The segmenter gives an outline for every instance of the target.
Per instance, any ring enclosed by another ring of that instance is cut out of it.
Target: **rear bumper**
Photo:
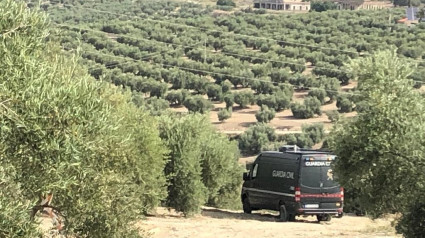
[[[343,208],[331,209],[314,209],[298,208],[297,210],[297,214],[300,215],[314,215],[329,214],[333,214],[335,215],[342,214],[343,210]]]

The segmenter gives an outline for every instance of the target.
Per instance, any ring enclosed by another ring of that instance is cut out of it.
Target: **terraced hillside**
[[[132,91],[136,102],[151,109],[153,114],[161,113],[168,107],[181,112],[192,111],[205,112],[210,111],[211,119],[218,129],[230,133],[238,133],[260,120],[269,124],[282,133],[287,130],[299,131],[302,124],[316,122],[325,123],[325,129],[332,125],[325,112],[338,116],[336,109],[344,116],[351,116],[361,107],[354,86],[355,73],[346,65],[352,60],[382,49],[392,48],[418,65],[417,71],[412,77],[420,88],[425,77],[425,41],[425,24],[410,28],[394,23],[403,16],[403,9],[396,9],[376,11],[331,11],[319,13],[295,14],[269,14],[251,9],[229,12],[218,10],[212,5],[177,1],[122,1],[97,1],[87,2],[67,1],[44,4],[43,8],[47,11],[58,30],[51,37],[60,37],[65,50],[80,50],[81,60],[96,79],[108,81]],[[218,119],[217,114],[221,114],[222,123]]]

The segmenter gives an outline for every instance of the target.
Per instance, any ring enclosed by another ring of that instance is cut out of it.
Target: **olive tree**
[[[245,108],[249,105],[250,105],[254,104],[255,100],[254,95],[251,90],[246,90],[244,91],[233,93],[234,97],[234,102],[240,106],[241,108]]]
[[[425,115],[424,100],[417,91],[412,90],[413,82],[407,78],[415,70],[410,63],[397,57],[395,51],[384,51],[360,60],[356,60],[351,66],[352,70],[358,75],[359,89],[358,93],[362,94],[364,101],[368,106],[355,118],[338,125],[332,130],[329,142],[330,147],[339,157],[335,164],[335,171],[342,186],[357,191],[359,200],[368,213],[376,217],[385,213],[398,212],[402,213],[402,221],[398,226],[398,231],[403,233],[407,237],[415,237],[415,234],[424,234],[423,226],[417,228],[418,220],[410,218],[416,204],[420,210],[424,193],[425,147],[423,136],[425,132]],[[418,209],[418,214],[422,214]]]
[[[310,91],[309,90],[308,96],[317,98],[321,103],[323,105],[325,103],[326,93],[325,89],[321,88],[316,88],[314,89]]]
[[[274,128],[271,127],[264,123],[260,123],[250,127],[242,134],[240,136],[238,140],[240,150],[244,153],[248,155],[256,154],[261,151],[262,148],[267,144],[276,140],[277,136],[276,136]]]
[[[168,197],[165,204],[172,207],[188,216],[198,213],[202,205],[207,204],[212,206],[232,208],[237,208],[236,203],[239,203],[239,196],[238,189],[241,184],[240,174],[241,169],[237,162],[239,154],[237,146],[235,142],[230,142],[226,136],[217,133],[206,116],[198,114],[191,114],[180,117],[173,114],[165,115],[160,118],[160,125],[161,137],[169,149],[168,160],[165,170],[168,178]]]
[[[268,106],[264,105],[263,105],[259,111],[255,114],[255,116],[258,122],[263,123],[267,123],[271,121],[275,116],[275,111],[274,109],[270,109]]]
[[[213,108],[213,107],[212,103],[208,100],[199,95],[195,96],[193,96],[186,99],[183,103],[183,104],[190,112],[194,112],[205,113]]]
[[[42,194],[54,193],[53,205],[60,208],[66,217],[65,230],[69,235],[77,237],[139,237],[139,231],[130,224],[136,221],[140,215],[155,207],[165,196],[165,177],[163,172],[165,161],[165,153],[154,118],[131,103],[131,97],[129,93],[122,94],[122,89],[95,80],[84,71],[78,63],[75,55],[65,55],[57,45],[47,39],[48,27],[45,16],[37,12],[26,9],[24,3],[11,0],[0,1],[0,13],[3,17],[0,26],[1,37],[0,52],[0,62],[9,62],[0,66],[0,166],[10,166],[5,173],[14,183],[21,199],[15,201],[17,208],[25,208],[29,203],[34,205]],[[20,231],[22,235],[28,234],[22,222],[22,212],[16,212],[16,220],[8,226],[16,226],[15,230],[10,229],[6,232]],[[0,222],[8,222],[10,210],[1,211],[1,216],[8,216]],[[7,196],[1,199],[2,210],[5,199],[11,199]],[[2,192],[9,189],[2,184]]]
[[[291,110],[293,114],[294,117],[300,119],[304,119],[311,118],[316,114],[320,116],[322,114],[321,109],[321,103],[318,98],[312,97],[308,97],[304,100],[304,104],[294,103],[291,106]]]
[[[231,108],[227,109],[229,108],[223,108],[219,110],[217,116],[218,114],[218,118],[220,122],[224,121],[230,118],[232,114],[232,110]]]

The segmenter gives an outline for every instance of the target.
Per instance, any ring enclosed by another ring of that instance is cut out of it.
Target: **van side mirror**
[[[243,180],[245,181],[249,180],[249,172],[244,172],[243,175]]]

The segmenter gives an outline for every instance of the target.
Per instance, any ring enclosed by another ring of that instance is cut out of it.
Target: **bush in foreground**
[[[64,55],[59,47],[45,38],[49,34],[44,15],[26,9],[24,3],[11,0],[0,1],[0,13],[3,17],[0,26],[3,36],[0,40],[0,62],[15,62],[0,67],[0,104],[0,166],[8,165],[11,169],[4,170],[8,181],[1,185],[1,191],[11,194],[1,194],[1,223],[10,221],[7,233],[35,235],[29,230],[34,226],[23,219],[28,203],[34,205],[42,194],[51,192],[54,194],[53,205],[61,209],[68,219],[65,228],[68,235],[78,237],[139,237],[139,231],[131,226],[141,215],[157,205],[165,197],[164,150],[154,118],[135,106],[131,101],[130,94],[122,94],[122,89],[94,80],[77,63],[76,57],[72,55]],[[10,203],[9,198],[20,191],[19,198]],[[14,185],[13,188],[7,187],[11,178]],[[13,209],[22,209],[13,213]],[[0,227],[2,233],[5,226]],[[16,26],[29,26],[21,28]],[[8,171],[14,171],[14,175]]]
[[[169,179],[167,205],[172,207],[188,216],[198,213],[201,206],[205,204],[221,207],[236,207],[235,201],[239,202],[239,187],[241,184],[240,173],[241,171],[237,161],[239,155],[237,146],[234,142],[230,142],[228,138],[216,132],[207,118],[208,117],[198,114],[190,114],[181,118],[173,114],[161,117],[161,137],[165,142],[169,151],[169,160],[166,166],[165,172]]]

